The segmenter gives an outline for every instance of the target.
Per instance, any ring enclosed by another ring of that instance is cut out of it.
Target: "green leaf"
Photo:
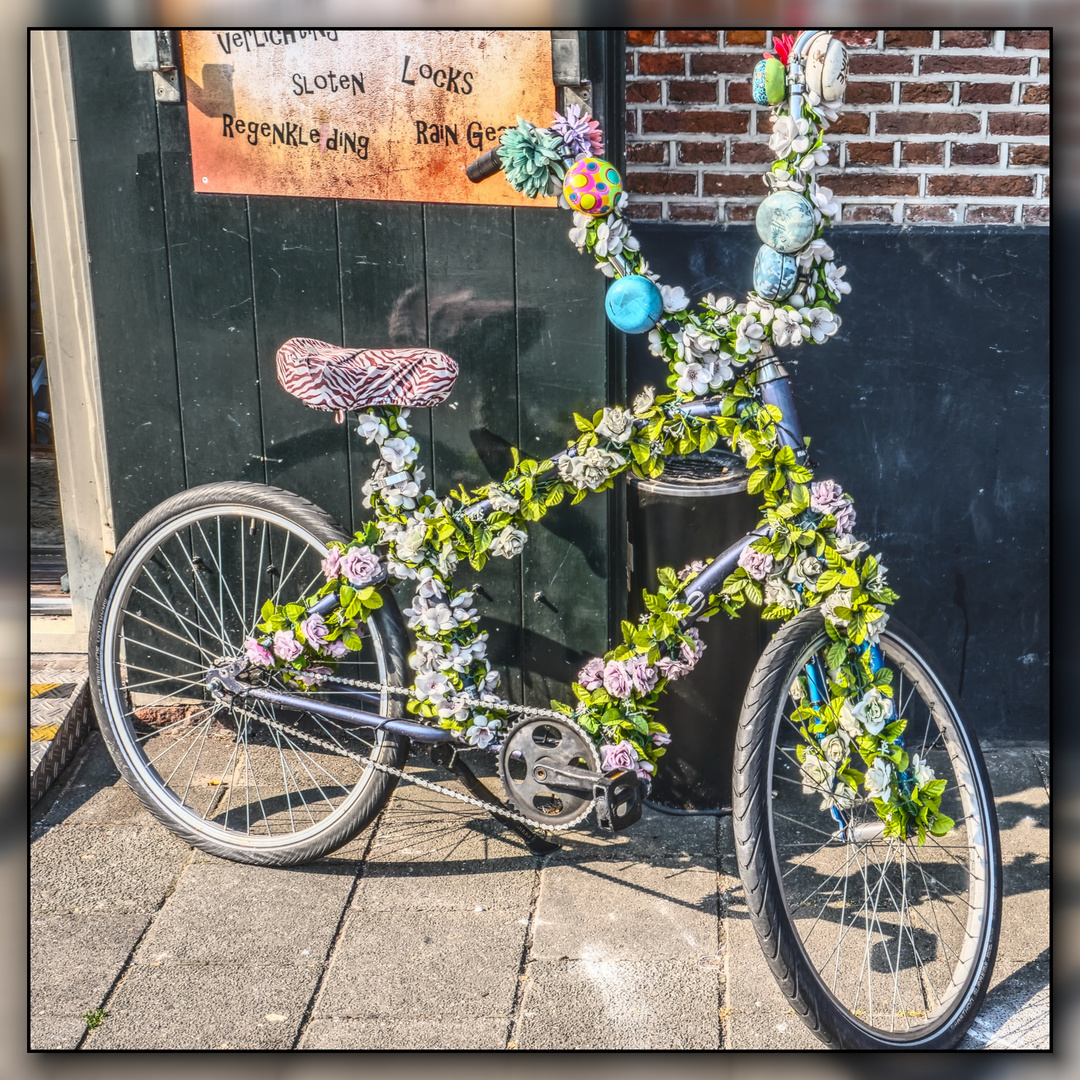
[[[275,612],[275,606],[272,601],[268,599],[263,603],[261,610],[261,617],[265,622],[271,619]]]
[[[955,821],[946,815],[939,813],[931,825],[930,830],[931,834],[937,837],[941,837],[947,834],[955,825]]]
[[[346,647],[351,650],[358,652],[362,650],[363,646],[363,641],[356,633],[350,631],[345,634],[342,639]]]

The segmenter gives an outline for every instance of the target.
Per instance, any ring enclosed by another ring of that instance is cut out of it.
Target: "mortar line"
[[[540,861],[534,872],[534,879],[528,921],[524,938],[507,1030],[505,1050],[517,1049],[523,1020],[523,1003],[528,966],[533,962],[531,957],[534,931],[538,909],[542,872],[550,855],[540,857]]]

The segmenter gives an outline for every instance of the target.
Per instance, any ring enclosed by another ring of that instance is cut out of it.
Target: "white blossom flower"
[[[451,600],[450,605],[456,624],[464,625],[475,620],[477,616],[477,608],[470,606],[475,598],[473,592],[463,592]]]
[[[936,775],[934,771],[918,753],[912,755],[909,768],[911,774],[916,784],[921,788],[935,779]]]
[[[709,387],[714,390],[718,390],[733,377],[733,370],[731,366],[731,358],[729,354],[722,352],[705,366],[709,380]]]
[[[685,394],[702,395],[709,389],[709,374],[703,366],[697,363],[689,363],[684,361],[675,362],[674,371],[679,377],[676,383],[676,389]]]
[[[819,220],[823,217],[831,220],[837,218],[840,214],[840,206],[834,199],[832,189],[815,183],[811,185],[809,191],[810,197],[815,209],[815,220]]]
[[[796,167],[803,173],[808,173],[815,168],[827,164],[830,154],[830,150],[826,145],[822,145],[811,151],[801,158]]]
[[[380,447],[381,456],[388,464],[393,472],[400,472],[406,468],[415,461],[418,455],[418,444],[410,435],[403,438],[390,438],[385,440]]]
[[[693,360],[704,359],[719,349],[719,341],[717,337],[705,330],[692,324],[687,324],[682,330],[678,349],[680,357]]]
[[[361,413],[356,417],[358,424],[357,433],[366,439],[368,445],[373,441],[380,443],[390,434],[386,422],[382,418],[371,413]]]
[[[835,543],[835,549],[846,561],[851,562],[855,560],[861,553],[869,548],[869,544],[864,541],[857,541],[851,536],[838,536]]]
[[[830,762],[824,760],[811,753],[807,753],[801,765],[801,769],[803,776],[803,793],[808,794],[826,792],[830,791],[835,779],[835,766]]]
[[[601,272],[606,278],[615,278],[616,274],[615,268],[611,262],[606,260],[605,260],[595,262],[595,268]]]
[[[431,637],[453,630],[458,625],[453,612],[448,604],[440,603],[419,607],[414,600],[414,607],[405,610],[405,615],[410,616],[408,624],[413,629],[422,630]]]
[[[825,273],[829,289],[835,294],[842,295],[850,293],[851,289],[850,284],[842,280],[843,276],[846,271],[846,266],[836,267],[832,262],[828,262],[825,267]]]
[[[388,505],[395,508],[414,509],[416,505],[416,499],[420,493],[420,484],[418,480],[423,481],[423,469],[417,469],[415,474],[418,479],[410,479],[395,485],[382,489],[382,495]]]
[[[893,768],[891,763],[877,756],[865,776],[865,786],[868,796],[873,799],[880,799],[889,802],[891,797],[890,785]]]
[[[652,407],[655,400],[656,394],[655,388],[651,386],[646,386],[635,398],[632,404],[632,411],[635,416],[639,416],[649,411]]]
[[[823,122],[822,127],[827,127],[828,123],[835,122],[838,118],[838,112],[828,103],[824,102],[822,98],[815,92],[808,89],[806,95],[805,101]]]
[[[779,116],[774,121],[772,133],[769,140],[769,146],[777,159],[784,158],[793,152],[803,154],[809,149],[810,141],[807,135],[810,128],[809,122],[803,118],[795,119],[789,116]]]
[[[399,536],[394,545],[398,558],[405,561],[415,561],[423,546],[426,538],[426,525],[421,521],[411,525]]]
[[[490,548],[491,554],[509,559],[521,553],[527,539],[527,533],[511,526],[507,525],[494,540]]]
[[[815,342],[820,343],[836,333],[839,329],[841,324],[840,317],[828,308],[820,306],[809,310],[806,314],[809,324],[809,335]]]
[[[757,353],[760,349],[766,334],[766,328],[758,320],[756,316],[749,314],[742,319],[737,328],[737,334],[735,348],[737,354]]]
[[[434,672],[419,672],[414,683],[416,698],[421,701],[439,701],[451,693],[452,687],[446,675],[438,671]]]
[[[662,342],[659,329],[654,327],[648,334],[648,345],[650,353],[655,356],[659,357],[663,355],[662,348]]]
[[[705,306],[721,315],[725,315],[731,312],[734,307],[734,300],[730,297],[725,295],[715,299],[714,294],[710,293],[704,297],[702,301]]]
[[[465,734],[470,744],[482,748],[486,748],[499,737],[500,720],[483,714],[476,714],[473,718],[473,723],[467,730]]]
[[[633,422],[631,414],[619,407],[604,408],[603,417],[595,429],[598,434],[616,443],[621,444],[627,442],[633,434]]]
[[[806,189],[806,183],[797,172],[790,172],[786,169],[780,168],[763,175],[763,180],[772,191],[783,190],[791,190],[801,194]]]
[[[772,322],[771,327],[774,343],[778,346],[799,346],[804,339],[810,336],[810,330],[804,321],[801,311],[792,311],[785,308],[778,308]]]
[[[798,266],[803,270],[811,268],[815,263],[833,260],[835,252],[822,238],[816,238],[795,255]]]
[[[664,313],[672,314],[685,309],[689,303],[689,299],[681,286],[660,285],[663,302]]]
[[[745,314],[756,316],[762,324],[769,324],[773,319],[777,310],[775,305],[755,294],[751,294],[745,305]]]

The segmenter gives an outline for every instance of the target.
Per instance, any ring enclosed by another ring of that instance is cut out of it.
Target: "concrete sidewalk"
[[[654,813],[613,839],[585,832],[564,834],[562,850],[540,860],[476,809],[403,784],[377,823],[345,848],[312,866],[288,870],[259,869],[219,860],[183,845],[148,815],[119,778],[95,731],[71,768],[32,812],[32,954],[31,1049],[85,1049],[813,1049],[821,1047],[784,1002],[761,955],[746,913],[735,867],[730,820]],[[1049,785],[1046,747],[985,748],[1001,821],[1005,871],[1004,923],[994,985],[964,1045],[973,1048],[1049,1048]],[[97,1010],[106,1016],[91,1033],[82,1017]],[[416,771],[450,786],[445,774],[420,766]]]

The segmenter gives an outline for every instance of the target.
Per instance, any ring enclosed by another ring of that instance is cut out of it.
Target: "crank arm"
[[[558,765],[546,759],[542,759],[533,765],[532,772],[533,779],[552,789],[590,797],[596,785],[605,779],[604,774],[589,771],[571,766]]]

